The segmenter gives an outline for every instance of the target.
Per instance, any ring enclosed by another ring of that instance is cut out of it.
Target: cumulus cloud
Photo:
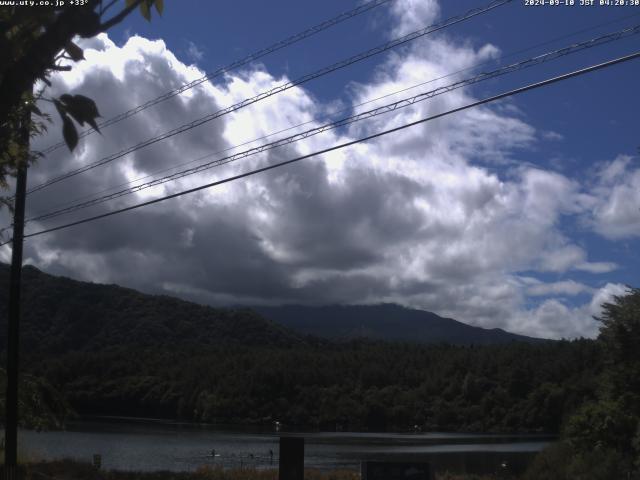
[[[617,268],[613,262],[591,262],[586,248],[561,229],[563,218],[582,215],[595,204],[597,212],[608,212],[606,188],[633,189],[632,179],[615,172],[631,168],[629,163],[604,168],[591,192],[569,177],[519,163],[518,152],[533,145],[541,135],[522,119],[516,105],[505,104],[473,109],[297,164],[150,207],[30,240],[26,246],[28,261],[50,272],[98,282],[114,282],[152,292],[162,292],[212,304],[303,303],[376,303],[390,301],[433,311],[484,327],[501,327],[521,333],[551,337],[594,335],[593,306],[618,289],[613,285],[599,290],[569,278],[545,284],[535,278],[538,273],[607,272]],[[166,141],[138,151],[114,163],[32,195],[29,199],[29,215],[49,210],[54,205],[141,177],[303,122],[313,128],[332,108],[316,102],[311,85],[292,89]],[[182,62],[161,42],[133,36],[120,48],[105,35],[84,42],[86,60],[71,72],[56,75],[52,94],[70,91],[94,97],[105,119],[201,76],[203,72]],[[262,67],[238,71],[213,84],[206,83],[84,140],[72,156],[61,151],[32,170],[33,184],[240,101],[287,81]],[[68,221],[194,186],[304,154],[469,103],[475,99],[470,90],[461,90],[379,117],[136,194],[72,216]],[[367,81],[348,87],[354,105],[472,65],[495,55],[497,47],[457,45],[443,37],[435,37],[382,59]],[[391,9],[394,35],[432,23],[439,14],[436,1],[398,0]],[[564,304],[564,297],[591,293],[593,301],[577,307]],[[628,212],[615,206],[613,214],[596,216],[620,226]],[[52,144],[60,126],[55,125],[49,138],[37,139],[36,148]],[[526,307],[529,298],[547,297],[535,308]],[[31,231],[59,221],[29,225]],[[401,98],[395,94],[368,107]],[[622,226],[616,231],[634,232]]]
[[[512,324],[515,331],[526,332],[535,336],[550,336],[556,338],[593,337],[597,336],[600,324],[596,319],[602,312],[602,305],[612,301],[614,296],[627,294],[627,290],[623,285],[608,283],[603,287],[595,289],[573,282],[565,282],[546,284],[541,284],[531,287],[535,293],[549,294],[553,292],[572,295],[583,292],[588,292],[592,293],[590,301],[578,306],[572,306],[568,305],[560,299],[554,298],[547,299],[535,308],[521,313],[517,319]]]
[[[627,156],[621,156],[611,161],[602,163],[596,175],[596,180],[592,190],[594,207],[590,214],[590,222],[598,233],[609,239],[620,239],[640,237],[640,168],[637,164],[637,159]]]

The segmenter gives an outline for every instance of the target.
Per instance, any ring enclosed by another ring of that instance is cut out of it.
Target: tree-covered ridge
[[[264,320],[252,312],[208,307],[166,296],[149,295],[115,285],[102,285],[76,281],[68,278],[50,276],[32,267],[26,266],[23,273],[21,340],[23,354],[60,354],[72,351],[87,351],[94,352],[113,346],[128,346],[137,347],[184,344],[207,345],[221,344],[266,345],[293,345],[304,341],[301,337],[274,323]],[[8,265],[0,265],[0,343],[0,348],[5,349],[6,321],[7,317]]]
[[[78,413],[171,418],[209,422],[280,423],[326,429],[411,429],[485,431],[558,431],[567,415],[594,396],[594,379],[602,364],[599,346],[593,341],[517,343],[489,346],[416,345],[359,340],[337,343],[301,336],[249,312],[207,307],[163,296],[153,296],[112,285],[97,285],[49,276],[29,266],[24,271],[23,364],[29,372],[42,376],[64,394]],[[0,279],[0,291],[6,291],[6,265]],[[1,306],[1,321],[6,322],[6,306]]]

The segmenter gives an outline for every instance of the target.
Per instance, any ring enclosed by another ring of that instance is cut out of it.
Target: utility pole
[[[21,141],[25,148],[24,158],[20,159],[17,170],[13,225],[12,252],[9,292],[9,310],[7,344],[7,380],[5,426],[5,480],[15,479],[17,475],[17,443],[18,409],[19,334],[20,314],[21,281],[23,254],[24,217],[25,207],[27,173],[29,157],[29,148],[31,113],[29,109],[25,104],[20,133]]]

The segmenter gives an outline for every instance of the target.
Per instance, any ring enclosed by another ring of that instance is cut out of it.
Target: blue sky
[[[473,324],[547,337],[595,336],[599,303],[638,281],[640,222],[640,170],[637,163],[640,60],[531,92],[409,133],[324,160],[319,160],[193,200],[183,200],[120,221],[106,222],[30,243],[27,254],[31,262],[49,271],[98,282],[111,282],[214,304],[261,303],[371,303],[391,301],[448,315]],[[304,85],[279,99],[206,127],[170,145],[183,156],[258,136],[303,120],[313,120],[336,108],[348,108],[360,101],[483,62],[481,72],[640,23],[640,7],[528,7],[516,2]],[[136,13],[99,40],[86,42],[87,66],[56,77],[55,89],[91,93],[105,118],[210,71],[358,5],[351,1],[300,2],[291,0],[218,2],[166,1],[164,17],[147,22]],[[341,24],[216,81],[188,97],[162,107],[160,117],[152,112],[89,141],[66,162],[75,166],[212,111],[207,101],[219,106],[308,73],[413,30],[486,4],[478,0],[444,1],[392,0],[389,4]],[[390,119],[377,120],[286,151],[291,156],[449,108],[529,83],[635,51],[640,45],[640,34],[447,95]],[[98,189],[151,171],[151,155],[158,164],[175,164],[161,145],[91,178],[90,187]],[[61,199],[80,184],[32,199],[33,212]],[[185,251],[173,248],[168,239],[174,230]],[[147,238],[131,229],[135,224],[146,225]],[[214,245],[226,253],[220,259],[207,248]],[[253,166],[281,158],[275,154],[256,161]],[[46,165],[32,181],[48,177]],[[42,145],[55,141],[53,133]]]
[[[162,39],[173,52],[185,61],[193,60],[188,47],[193,44],[203,55],[197,62],[204,71],[212,71],[275,42],[357,6],[363,2],[331,0],[321,2],[277,1],[201,2],[197,0],[185,0],[177,4],[168,1],[164,18],[155,15],[152,22],[148,22],[138,15],[133,15],[112,31],[112,38],[120,44],[133,33],[146,37]],[[456,40],[478,46],[488,43],[496,45],[505,56],[555,39],[551,44],[505,59],[507,63],[640,23],[640,7],[525,7],[521,0],[447,29],[445,34]],[[593,126],[584,120],[601,116],[611,121],[610,126],[598,125],[599,132],[633,152],[637,145],[632,118],[632,108],[621,117],[620,105],[638,100],[634,79],[640,69],[637,62],[626,65],[517,99],[533,119],[576,136],[582,135]],[[345,22],[325,32],[263,59],[268,70],[275,75],[285,73],[294,78],[390,39],[385,23],[385,8],[381,8]],[[331,100],[344,95],[345,82],[367,80],[374,65],[381,60],[377,58],[310,84],[307,88],[324,100]],[[546,71],[553,73],[635,51],[639,44],[636,36],[580,55],[569,57]],[[454,2],[441,2],[439,21],[489,3],[477,0],[458,0]],[[609,152],[601,142],[594,142],[587,151],[595,156]],[[558,115],[557,98],[562,99],[567,115]],[[537,70],[518,78],[539,78],[541,73]],[[561,38],[586,29],[591,29],[563,39]]]

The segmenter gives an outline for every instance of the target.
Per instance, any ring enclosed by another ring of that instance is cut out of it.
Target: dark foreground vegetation
[[[277,469],[266,469],[262,470],[250,469],[224,469],[220,467],[203,467],[194,472],[129,472],[96,470],[91,464],[66,460],[54,462],[46,462],[29,464],[24,467],[25,476],[24,480],[278,480],[278,473]],[[360,473],[350,470],[337,470],[326,472],[310,469],[305,469],[304,480],[360,480]],[[459,475],[445,473],[436,475],[435,480],[508,480],[504,477],[465,475]]]
[[[78,413],[180,419],[199,422],[268,424],[278,421],[288,426],[303,426],[322,429],[369,430],[410,430],[416,425],[423,430],[494,432],[558,431],[564,419],[584,402],[595,396],[595,376],[599,373],[598,348],[593,342],[579,341],[536,346],[519,344],[481,348],[438,346],[427,347],[391,344],[359,343],[281,347],[220,347],[147,346],[134,349],[116,347],[94,352],[72,352],[60,355],[31,357],[29,365],[66,394],[69,403]]]
[[[24,480],[278,480],[278,469],[224,469],[220,467],[203,467],[193,472],[133,472],[97,470],[91,464],[67,460],[35,463],[24,465]],[[541,472],[535,467],[522,476],[511,476],[502,474],[488,475],[458,474],[445,472],[435,474],[435,480],[554,480],[558,479],[575,480],[620,480],[635,477],[617,476],[610,463],[598,464],[600,458],[596,456],[593,460],[584,463],[591,470],[580,473],[566,475],[560,471],[549,477],[547,471]],[[351,470],[320,471],[306,468],[304,476],[305,480],[360,480],[360,472]]]
[[[278,471],[274,469],[267,470],[245,469],[224,469],[220,467],[203,467],[194,472],[130,472],[97,470],[90,464],[66,460],[54,462],[46,462],[29,464],[24,467],[25,480],[161,480],[278,480]],[[342,470],[330,472],[322,472],[314,470],[305,470],[305,480],[357,480],[361,477],[357,472]]]

